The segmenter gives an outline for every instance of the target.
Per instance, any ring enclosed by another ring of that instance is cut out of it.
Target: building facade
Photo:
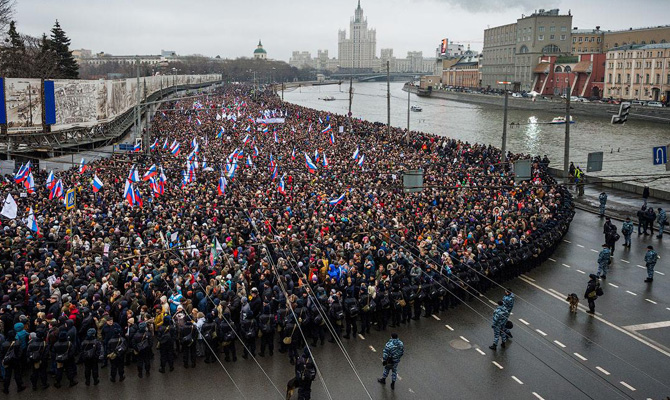
[[[604,42],[603,49],[606,52],[613,48],[617,48],[622,46],[631,45],[663,44],[670,43],[670,25],[663,26],[642,28],[614,31],[609,30],[605,32],[603,42]]]
[[[667,104],[670,98],[670,42],[644,45],[629,45],[611,49],[606,54],[604,97],[660,101]]]
[[[481,87],[480,64],[480,59],[479,55],[473,52],[466,52],[458,61],[445,70],[442,75],[442,85],[463,88],[477,88]]]
[[[496,83],[498,81],[511,81],[514,79],[516,36],[517,24],[513,23],[484,30],[484,40],[482,54],[482,87],[501,88],[504,86]]]
[[[542,95],[554,96],[567,95],[585,97],[601,97],[603,92],[605,72],[605,54],[583,54],[576,56],[543,56],[534,71],[537,76],[533,90]]]
[[[254,50],[253,55],[254,59],[258,59],[263,60],[267,59],[267,53],[263,46],[261,42],[261,40],[260,39],[256,49]]]
[[[572,31],[572,55],[585,54],[599,54],[603,53],[603,46],[605,33],[599,28],[601,27],[597,25],[595,29],[579,29],[575,27]]]
[[[376,31],[373,29],[368,29],[368,23],[361,8],[359,0],[354,16],[350,22],[349,38],[347,39],[346,30],[340,30],[338,33],[338,55],[340,68],[362,70],[371,70],[374,65],[374,61],[376,53]]]
[[[291,56],[289,60],[289,65],[296,68],[313,68],[314,64],[312,58],[311,53],[307,51],[293,51]]]

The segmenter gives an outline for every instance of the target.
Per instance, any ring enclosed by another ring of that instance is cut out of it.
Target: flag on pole
[[[93,192],[96,193],[104,186],[103,182],[97,177],[97,174],[95,174],[92,181],[91,180],[92,188]]]
[[[314,174],[318,168],[317,167],[307,154],[306,155],[306,151],[304,154],[305,159],[305,163],[307,168],[309,172]]]
[[[250,155],[247,155],[247,159],[246,164],[248,167],[253,167],[253,163]]]
[[[214,266],[219,257],[219,253],[220,255],[223,251],[223,248],[216,237],[215,237],[213,242],[212,245],[210,256],[210,262],[211,266]]]
[[[226,178],[223,176],[222,175],[219,179],[217,190],[218,194],[220,195],[224,195],[227,184]]]
[[[22,165],[16,173],[14,178],[16,183],[20,183],[24,181],[27,178],[31,171],[31,163],[29,160],[24,166],[22,163]]]
[[[158,142],[158,138],[156,138],[154,142],[150,146],[150,150],[152,151],[156,149]]]
[[[326,128],[322,130],[322,133],[327,133],[331,132],[332,129],[330,123]]]
[[[153,164],[144,174],[142,179],[144,180],[142,181],[148,181],[148,180],[156,175],[158,171],[157,172],[157,168],[155,164]]]
[[[355,160],[358,160],[359,154],[359,149],[357,146],[357,148],[353,154],[353,157],[351,157]]]
[[[55,180],[53,172],[51,170],[46,180],[46,185],[47,189],[51,190],[54,184],[55,184]]]
[[[34,178],[31,171],[28,176],[24,181],[23,184],[29,194],[34,193],[35,184],[34,179]]]
[[[86,162],[84,158],[81,158],[79,169],[79,173],[82,174],[89,168],[87,164],[86,166]]]
[[[139,175],[135,165],[132,165],[132,166],[129,173],[128,180],[132,182],[139,182]]]
[[[330,140],[329,138],[331,145],[335,145],[335,137],[333,132],[331,130],[330,135]]]
[[[362,168],[363,166],[364,161],[365,157],[364,153],[363,155],[361,155],[357,164],[358,164],[358,166]]]
[[[63,196],[63,188],[62,181],[59,179],[52,187],[52,188],[49,195],[49,199],[51,200],[55,198],[62,198]]]
[[[167,150],[169,147],[168,142],[168,138],[166,138],[164,143],[162,147],[162,150]]]
[[[329,165],[326,154],[327,153],[323,152],[323,158],[322,163],[324,168],[328,169],[329,167]]]
[[[26,224],[28,228],[39,235],[40,231],[36,221],[34,215],[32,208],[33,207],[30,207],[28,216],[26,220]]]
[[[278,188],[279,193],[283,194],[284,196],[286,193],[285,189],[285,185],[284,178],[285,174],[280,177]]]
[[[333,206],[340,204],[345,198],[345,194],[343,194],[337,198],[329,201],[329,204]]]
[[[134,147],[133,151],[136,152],[140,152],[141,150],[141,142],[138,141],[134,146]]]
[[[17,204],[11,195],[11,194],[8,193],[7,197],[4,203],[2,210],[0,214],[10,219],[15,219],[17,215],[18,208]]]

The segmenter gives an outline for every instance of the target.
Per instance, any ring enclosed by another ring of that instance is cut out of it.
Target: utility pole
[[[503,128],[502,135],[501,158],[501,168],[504,168],[504,164],[506,161],[506,155],[507,151],[506,147],[507,135],[507,123],[508,101],[508,94],[507,85],[511,83],[507,81],[499,81],[498,84],[505,84],[504,97],[504,105]]]
[[[284,92],[285,84],[282,80],[282,86],[281,99],[283,103],[284,100]]]
[[[570,124],[571,120],[570,111],[570,103],[571,91],[569,88],[566,97],[566,112],[564,148],[564,177],[566,184],[569,179],[569,159],[570,149],[569,151],[570,143]],[[570,86],[567,87],[570,88]]]
[[[352,130],[351,118],[352,116],[351,107],[352,109],[353,92],[352,85],[353,77],[350,76],[350,79],[349,94],[348,114],[349,132],[350,134]]]
[[[405,137],[406,141],[409,142],[410,122],[410,103],[411,85],[413,82],[413,80],[408,83],[407,98],[407,131]]]
[[[390,62],[391,61],[387,60],[387,111],[387,134],[390,138]]]
[[[140,103],[141,99],[140,78],[140,61],[139,57],[136,57],[136,89],[137,93],[136,100],[135,113],[136,123],[135,130],[133,136],[133,145],[135,144],[138,136],[140,136],[141,123],[140,116]]]

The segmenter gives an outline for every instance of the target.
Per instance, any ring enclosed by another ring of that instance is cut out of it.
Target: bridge
[[[342,73],[337,73],[331,74],[330,78],[340,80],[348,80],[351,78],[359,82],[386,81],[388,75],[384,72],[349,73],[344,72]],[[389,79],[392,81],[400,81],[419,80],[421,76],[430,75],[432,74],[428,73],[402,72],[394,72],[389,74]]]

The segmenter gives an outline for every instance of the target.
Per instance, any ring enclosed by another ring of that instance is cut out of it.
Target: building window
[[[636,99],[639,94],[639,90],[637,88],[635,91],[635,95]]]
[[[608,74],[608,83],[612,83],[612,74],[610,74],[612,73]]]
[[[625,88],[625,94],[628,95],[629,95],[629,88],[627,85]]]
[[[641,83],[640,82],[641,75],[640,74],[636,74],[636,76],[635,83],[637,84]]]
[[[660,84],[661,83],[660,80],[660,74],[656,74],[656,78],[655,82],[656,84]]]
[[[555,45],[551,44],[546,46],[542,49],[542,53],[545,54],[551,54],[560,53],[561,51],[559,47]]]
[[[617,78],[616,82],[617,84],[621,84],[621,74],[617,74]]]
[[[569,66],[565,66],[564,71],[565,72],[571,72],[571,67]]]
[[[519,53],[524,54],[524,53],[528,53],[528,51],[529,51],[527,46],[523,45],[522,45],[519,50]]]
[[[630,74],[626,74],[626,83],[629,84],[630,82]]]
[[[573,43],[576,43],[577,41],[577,37],[573,37],[572,40],[573,38]]]
[[[583,38],[581,37],[580,38],[579,36],[578,41],[580,44],[583,40]]]
[[[550,35],[550,40],[555,40],[555,35],[551,34],[553,35]]]
[[[645,84],[649,84],[649,74],[646,74],[645,77]]]
[[[597,39],[597,43],[601,43],[601,37],[598,37]]]
[[[544,35],[538,35],[538,39],[539,41],[543,41],[544,39]]]
[[[545,30],[544,26],[540,26],[538,29],[539,32],[544,32]]]
[[[556,65],[555,70],[554,72],[558,72],[558,73],[562,72],[562,70],[561,66],[557,66]]]

